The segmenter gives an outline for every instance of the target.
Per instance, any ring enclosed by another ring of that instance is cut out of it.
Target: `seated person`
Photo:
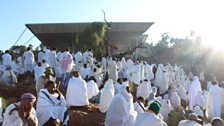
[[[37,126],[38,124],[38,123],[35,110],[33,107],[34,103],[36,99],[37,98],[33,95],[29,93],[26,93],[21,96],[21,100],[19,102],[11,104],[7,107],[5,112],[4,114],[4,118],[2,126],[27,126],[25,125],[32,126]]]
[[[136,120],[135,125],[136,126],[146,126],[150,125],[155,126],[167,126],[167,124],[162,120],[158,117],[158,115],[160,111],[161,106],[160,105],[158,102],[155,101],[153,102],[149,105],[149,107],[147,111],[143,113],[139,113]]]
[[[72,72],[73,76],[73,77],[70,78],[67,88],[66,98],[67,106],[70,107],[87,107],[89,104],[89,102],[87,94],[87,84],[85,80],[83,80],[78,71],[74,71]]]
[[[66,124],[67,124],[68,118],[68,114],[66,106],[66,102],[64,97],[56,88],[56,84],[52,81],[48,81],[45,89],[41,89],[39,93],[39,96],[37,102],[37,115],[39,123],[39,126],[41,126],[45,124],[49,120],[55,120],[59,119],[61,123]]]

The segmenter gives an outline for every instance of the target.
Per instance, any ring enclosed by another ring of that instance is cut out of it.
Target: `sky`
[[[216,45],[218,49],[224,47],[222,40],[222,31],[224,28],[224,18],[222,12],[224,12],[223,4],[222,0],[0,0],[0,50],[4,50],[8,49],[14,44],[26,27],[25,24],[34,23],[66,23],[87,22],[104,21],[102,9],[106,12],[106,18],[108,22],[155,22],[155,24],[145,33],[149,35],[147,42],[152,43],[150,42],[156,43],[160,38],[162,33],[166,32],[170,32],[173,37],[177,37],[179,38],[188,36],[191,31],[195,31],[195,33],[201,36],[204,43],[212,46]],[[27,28],[26,30],[16,45],[24,45],[33,35]],[[39,45],[40,41],[35,37],[25,45],[31,44],[35,47]]]

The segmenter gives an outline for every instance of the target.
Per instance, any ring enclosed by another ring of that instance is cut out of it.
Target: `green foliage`
[[[83,32],[75,36],[74,43],[74,47],[75,51],[80,50],[85,51],[89,49],[92,49],[95,56],[104,56],[106,52],[105,49],[104,42],[104,38],[106,31],[105,32],[106,26],[104,23],[97,22],[93,22],[90,27],[86,28]]]

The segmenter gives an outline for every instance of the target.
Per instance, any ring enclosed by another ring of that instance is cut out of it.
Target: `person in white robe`
[[[8,84],[6,85],[13,83],[17,83],[17,78],[15,74],[10,66],[7,66],[5,71],[3,73],[0,79],[2,83],[3,82],[4,84]]]
[[[214,117],[211,121],[211,126],[224,126],[224,120],[222,118],[218,117]]]
[[[213,81],[207,97],[206,110],[206,115],[208,119],[211,119],[215,117],[221,117],[221,112],[222,94],[223,90],[218,86],[218,82],[217,81]]]
[[[149,108],[146,112],[138,114],[135,124],[135,126],[151,126],[149,125],[156,126],[167,126],[167,125],[163,120],[158,117],[158,115],[160,111],[160,104],[159,106],[158,102],[152,102],[149,107]]]
[[[130,74],[130,81],[134,82],[134,84],[139,85],[140,85],[141,78],[140,74],[141,76],[141,66],[137,63],[134,65],[133,66],[130,70],[129,72]]]
[[[190,115],[189,113],[188,119],[180,121],[178,125],[179,126],[203,126],[197,122],[198,119],[196,114],[192,113]]]
[[[21,62],[18,60],[18,57],[16,61],[15,59],[15,62],[11,64],[13,70],[17,76],[20,74],[24,74],[24,69]]]
[[[201,84],[197,76],[195,76],[194,75],[193,80],[189,88],[189,109],[193,111],[193,108],[196,104],[196,96],[198,92],[198,91],[202,91],[201,86]]]
[[[127,69],[129,69],[130,70],[133,66],[134,64],[132,60],[130,59],[128,59],[126,65],[127,63]]]
[[[124,57],[123,56],[121,61],[122,67],[122,69],[125,69],[126,71],[127,67],[127,63]]]
[[[94,59],[93,58],[93,54],[91,49],[89,49],[87,57],[87,61],[89,62],[89,66],[93,66]]]
[[[104,70],[108,69],[107,68],[107,59],[104,57],[102,57],[101,62],[103,71]]]
[[[60,68],[60,73],[63,74],[67,74],[65,73],[71,72],[71,71],[73,67],[73,58],[69,51],[69,49],[65,49],[67,50],[63,53],[62,54],[59,63],[60,61],[60,66],[59,64]]]
[[[205,101],[202,93],[204,93],[202,91],[198,91],[197,95],[196,96],[196,105],[200,106],[203,110],[205,107]]]
[[[6,50],[4,54],[2,56],[3,65],[8,66],[12,65],[11,64],[12,58],[10,54],[9,55],[9,50]]]
[[[98,95],[99,91],[98,87],[96,83],[96,79],[92,76],[89,78],[89,82],[87,84],[87,88],[88,98],[89,100],[93,98],[94,96]]]
[[[80,74],[83,79],[84,79],[89,76],[90,76],[91,69],[87,67],[87,64],[84,64],[83,67],[80,68]]]
[[[45,85],[48,81],[55,81],[56,79],[52,76],[53,74],[53,70],[50,68],[46,68],[43,76],[41,76],[37,79],[36,84],[36,93],[38,94],[41,89],[44,89]]]
[[[105,120],[105,126],[134,126],[137,114],[136,110],[135,112],[134,109],[133,100],[133,96],[131,95],[130,88],[127,86],[122,86],[121,91],[120,93],[115,96],[108,109]]]
[[[137,88],[137,95],[135,96],[140,97],[144,97],[142,98],[147,99],[150,93],[151,92],[152,92],[150,81],[148,83],[148,80],[144,80]]]
[[[34,108],[33,107],[34,103],[36,99],[37,98],[33,95],[29,93],[26,93],[21,96],[21,100],[19,102],[11,104],[7,107],[4,113],[4,118],[2,126],[38,126],[38,121],[36,116],[36,112]]]
[[[49,66],[53,68],[55,72],[57,70],[58,62],[57,61],[56,48],[54,48],[49,52],[48,61]]]
[[[93,75],[96,80],[96,82],[99,88],[102,84],[102,79],[100,69],[94,68],[92,73],[92,77]]]
[[[43,76],[45,71],[45,69],[41,64],[41,62],[38,62],[36,66],[34,68],[34,73],[35,81],[37,81],[39,77]]]
[[[65,98],[64,97],[56,88],[56,84],[52,81],[48,81],[45,89],[41,89],[39,93],[39,98],[38,96],[36,111],[39,124],[39,126],[43,126],[48,120],[52,118],[53,119],[59,119],[61,123],[65,124],[63,125],[67,124],[68,119],[68,115]]]
[[[179,108],[177,107],[181,106],[181,100],[178,94],[176,93],[178,92],[172,92],[171,97],[170,95],[170,99],[171,105],[175,108]]]
[[[26,52],[24,52],[23,56],[24,62],[24,66],[25,72],[30,72],[31,74],[33,70],[33,66],[35,61],[33,52],[32,52],[30,47],[28,47]]]
[[[88,106],[89,104],[87,89],[87,84],[81,77],[78,71],[73,71],[72,74],[73,74],[72,79],[71,77],[68,83],[66,97],[67,106],[71,107],[72,106]]]
[[[161,103],[161,108],[160,112],[163,117],[163,119],[166,123],[167,122],[168,116],[169,113],[173,110],[173,106],[171,104],[169,99],[167,98],[166,98],[162,99],[163,100],[159,103]]]
[[[38,62],[42,62],[42,60],[46,60],[45,52],[42,50],[41,49],[39,53],[38,51]]]
[[[0,125],[3,121],[2,113],[3,111],[3,101],[1,97],[0,98]]]
[[[105,84],[103,90],[102,88],[102,93],[100,97],[99,110],[100,112],[105,113],[107,111],[110,104],[114,97],[114,88],[113,81],[114,80],[111,79],[107,80]]]
[[[87,63],[88,59],[88,50],[84,52],[82,57],[83,63],[87,64],[88,62]]]
[[[148,63],[144,62],[145,66],[145,79],[150,80],[154,79],[154,75],[152,71],[152,68]]]
[[[146,109],[145,104],[144,106],[145,102],[145,101],[143,97],[138,97],[137,101],[134,103],[134,110],[138,113],[144,113]]]
[[[114,90],[115,88],[114,95],[115,95],[119,93],[120,93],[120,91],[122,84],[122,79],[120,78],[118,78],[116,83],[114,85]]]
[[[182,86],[184,85],[178,85],[176,92],[177,92],[181,99],[185,101],[186,103],[188,100],[187,92],[186,89]]]
[[[77,64],[81,61],[82,63],[82,53],[79,51],[78,50],[75,54],[75,64]]]
[[[111,57],[110,60],[108,62],[108,71],[109,79],[112,79],[114,83],[115,81],[116,83],[118,76],[118,74],[116,61],[114,61]]]

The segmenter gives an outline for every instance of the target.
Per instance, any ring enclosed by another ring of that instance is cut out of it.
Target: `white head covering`
[[[198,116],[204,117],[203,111],[201,110],[199,106],[195,106],[194,109],[194,111],[193,112]]]

